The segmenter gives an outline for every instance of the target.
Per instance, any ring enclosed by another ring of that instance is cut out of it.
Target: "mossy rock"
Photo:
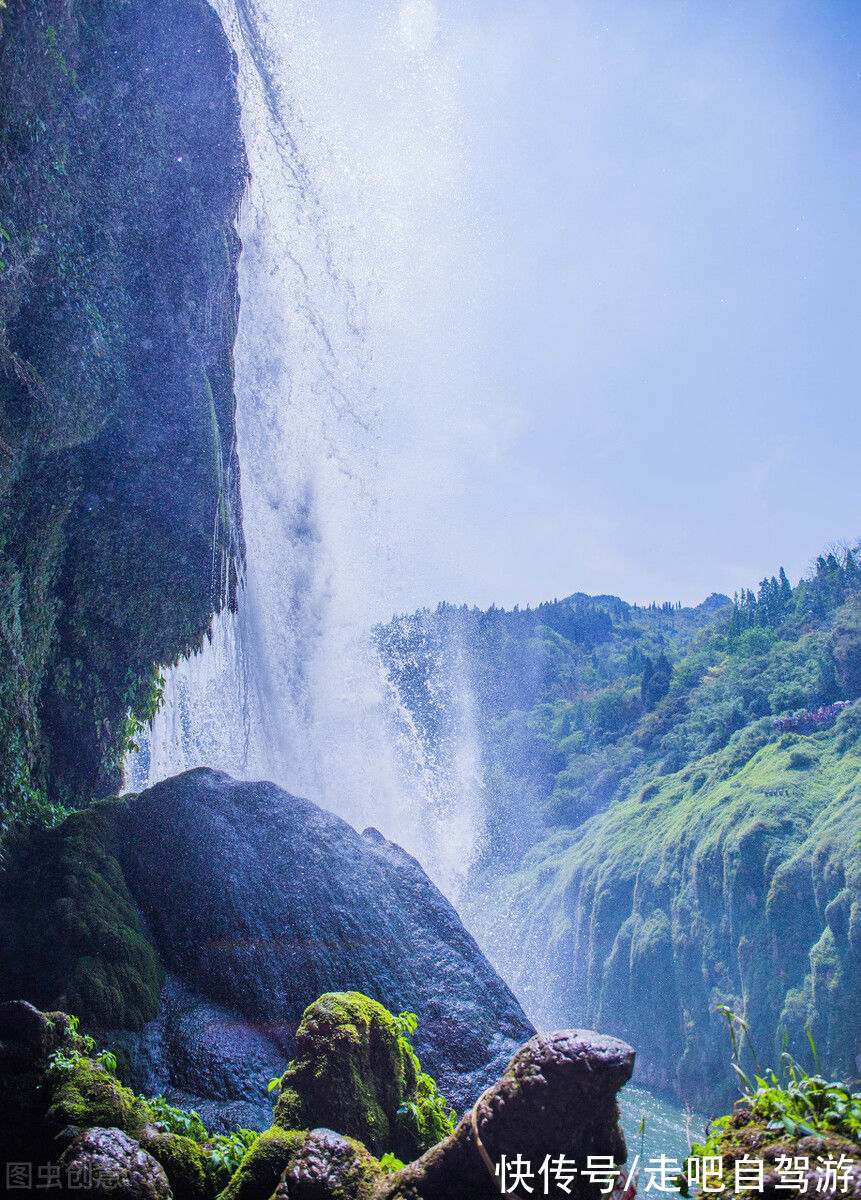
[[[357,992],[326,993],[305,1010],[297,1032],[298,1053],[281,1080],[281,1091],[274,1117],[275,1125],[285,1129],[325,1127],[361,1141],[376,1156],[391,1150],[402,1158],[412,1158],[449,1133],[452,1125],[427,1102],[436,1091],[433,1082],[421,1072],[419,1061],[394,1016],[377,1002]]]
[[[260,1135],[245,1155],[238,1169],[217,1200],[268,1200],[275,1190],[285,1168],[289,1165],[306,1136],[304,1131],[289,1130],[273,1127]]]
[[[43,1013],[24,1001],[0,1003],[0,1161],[23,1161],[38,1157],[45,1149],[44,1115],[49,1099],[44,1085],[49,1055],[74,1038],[71,1019],[63,1012]]]
[[[861,1170],[861,1141],[819,1128],[811,1137],[798,1132],[793,1137],[782,1128],[775,1130],[772,1126],[776,1123],[752,1112],[745,1099],[736,1102],[733,1112],[714,1121],[706,1146],[695,1147],[694,1158],[707,1159],[711,1165],[710,1190],[717,1200],[758,1200],[763,1194],[783,1196],[783,1200],[795,1200],[824,1193],[836,1196],[853,1194],[851,1184],[848,1192],[833,1188],[834,1174],[829,1184],[827,1162],[844,1164],[836,1174],[842,1180],[844,1167],[848,1169],[850,1182]],[[745,1159],[763,1163],[764,1188],[759,1190],[755,1182],[755,1170],[742,1173],[742,1186],[737,1186],[736,1163]],[[806,1164],[799,1179],[788,1182],[786,1166],[794,1161]]]
[[[215,1193],[207,1172],[207,1156],[204,1148],[192,1139],[182,1135],[169,1132],[151,1133],[145,1128],[139,1139],[144,1149],[162,1165],[176,1200],[211,1200]]]
[[[47,1080],[50,1091],[50,1102],[46,1116],[47,1129],[56,1135],[71,1126],[82,1130],[93,1127],[118,1128],[136,1139],[146,1123],[149,1114],[129,1089],[125,1087],[99,1062],[83,1057],[68,1066],[54,1066],[48,1071]]]
[[[305,1136],[282,1177],[289,1196],[317,1197],[322,1200],[371,1200],[382,1177],[381,1165],[360,1142],[325,1129],[315,1129]]]
[[[118,859],[119,823],[127,805],[124,800],[103,801],[69,817],[51,831],[33,831],[17,845],[0,882],[0,918],[9,933],[0,952],[0,999],[24,996],[40,1005],[62,1004],[89,1028],[139,1029],[157,1014],[163,971],[157,951],[147,937]],[[28,953],[28,946],[41,945],[40,954]]]
[[[232,225],[245,177],[232,51],[215,12],[197,0],[150,0],[111,4],[28,2],[0,6],[0,143],[4,159],[0,180],[0,648],[0,788],[8,821],[48,820],[120,785],[123,752],[151,707],[153,668],[199,648],[216,610],[233,601],[242,557],[234,418],[232,344],[236,329],[238,239]]]
[[[404,1055],[394,1017],[381,1005],[357,992],[324,994],[304,1011],[297,1033],[298,1054],[282,1077],[280,1095],[275,1112],[275,1124],[285,1129],[327,1127],[361,1140],[373,1151],[382,1152],[391,1145],[393,1124],[406,1090],[415,1085],[416,1073],[410,1055]]]

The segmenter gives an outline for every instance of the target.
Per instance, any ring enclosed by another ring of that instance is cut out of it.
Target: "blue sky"
[[[322,107],[343,176],[355,182],[353,225],[360,228],[365,259],[381,431],[380,542],[387,548],[383,603],[390,611],[445,599],[488,605],[534,602],[579,590],[617,593],[632,601],[699,600],[713,590],[733,591],[784,565],[794,580],[825,545],[861,536],[859,362],[859,117],[861,5],[836,1],[570,0],[566,3],[403,0],[376,9],[336,0],[325,23]]]

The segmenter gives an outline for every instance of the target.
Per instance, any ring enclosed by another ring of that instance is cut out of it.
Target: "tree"
[[[861,603],[856,600],[839,611],[832,634],[831,649],[839,682],[845,690],[845,698],[853,699],[861,696]]]
[[[658,658],[656,663],[652,663],[651,659],[646,658],[641,683],[641,697],[645,708],[650,711],[669,691],[672,672],[672,665],[663,650]]]

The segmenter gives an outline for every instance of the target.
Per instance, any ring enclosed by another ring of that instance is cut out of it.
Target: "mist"
[[[766,559],[797,577],[826,542],[854,537],[859,485],[850,460],[860,421],[849,390],[857,303],[858,237],[849,199],[857,190],[857,75],[851,61],[860,23],[848,6],[796,4],[443,4],[411,0],[372,9],[352,3],[297,6],[291,50],[296,108],[318,145],[326,206],[349,217],[340,229],[366,322],[380,484],[373,502],[378,531],[372,607],[377,616],[447,599],[484,605],[532,602],[577,590],[695,603],[709,593],[755,582]]]

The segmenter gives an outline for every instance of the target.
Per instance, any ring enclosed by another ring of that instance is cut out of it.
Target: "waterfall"
[[[381,431],[395,376],[375,334],[386,326],[388,300],[398,281],[381,278],[363,222],[387,225],[386,199],[373,195],[326,111],[326,49],[321,40],[330,12],[305,2],[216,0],[215,5],[238,56],[242,122],[252,177],[241,209],[240,316],[236,348],[237,435],[247,562],[237,613],[221,612],[202,651],[165,671],[164,702],[140,751],[127,762],[126,785],[135,789],[193,766],[209,765],[243,778],[267,778],[336,812],[359,828],[372,824],[416,855],[440,885],[453,895],[470,862],[481,825],[477,742],[471,727],[468,687],[446,679],[459,715],[444,754],[416,730],[369,632],[395,593],[379,513],[385,490]],[[433,31],[433,8],[422,0],[407,0],[368,26],[373,36],[390,39],[389,80],[416,111],[424,105],[420,90],[434,87],[425,53]]]

